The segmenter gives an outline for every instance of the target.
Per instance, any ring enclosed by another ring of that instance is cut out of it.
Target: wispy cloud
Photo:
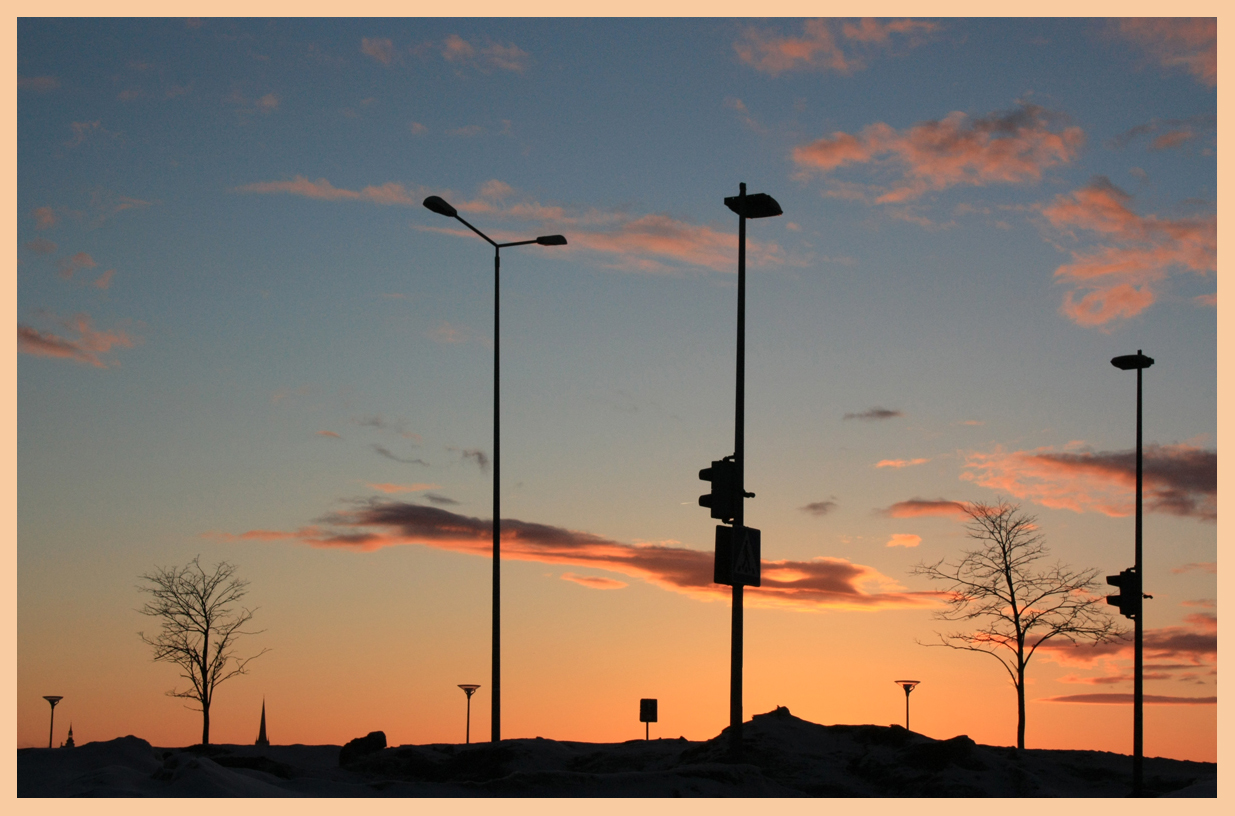
[[[460,504],[460,502],[440,494],[430,492],[425,494],[425,499],[435,506],[455,506]]]
[[[461,65],[469,65],[483,71],[492,68],[518,73],[522,73],[528,66],[531,55],[511,43],[502,44],[490,41],[468,41],[456,34],[451,34],[441,44],[441,56],[449,62]]]
[[[227,96],[225,101],[234,106],[237,112],[244,113],[254,113],[268,114],[277,110],[281,102],[280,98],[274,93],[267,93],[259,97],[251,98],[238,89]]]
[[[317,435],[330,438],[341,439],[341,435],[336,432],[327,430],[320,430],[315,434]]]
[[[512,519],[502,520],[503,558],[601,569],[636,577],[658,586],[703,600],[728,600],[729,588],[712,583],[714,553],[658,544],[627,545],[594,534]],[[491,556],[492,528],[489,520],[462,516],[442,509],[387,500],[372,500],[324,517],[315,524],[292,532],[256,529],[239,535],[214,533],[209,536],[226,540],[291,541],[316,547],[369,551],[391,546],[415,544],[487,557]],[[803,610],[847,609],[872,611],[890,608],[923,608],[938,605],[941,593],[905,591],[898,583],[874,569],[838,558],[818,558],[808,561],[764,561],[762,587],[745,590],[749,606],[793,608]]]
[[[486,472],[489,464],[489,460],[485,453],[479,449],[459,449],[452,446],[448,446],[448,450],[454,451],[459,453],[463,461],[473,461],[482,472]]]
[[[1117,33],[1142,48],[1165,68],[1183,68],[1202,84],[1208,87],[1216,87],[1217,79],[1217,18],[1160,18],[1131,18],[1118,20],[1114,23]]]
[[[849,165],[871,165],[887,179],[883,183],[870,185],[841,184],[834,192],[878,204],[898,204],[914,200],[926,193],[961,185],[980,186],[995,183],[1037,182],[1047,168],[1072,162],[1085,140],[1081,128],[1064,124],[1063,117],[1036,105],[1022,104],[1016,108],[973,119],[963,112],[954,112],[942,119],[923,122],[901,131],[881,122],[867,126],[858,135],[840,132],[794,148],[792,156],[803,177],[830,174]]]
[[[888,547],[904,547],[908,548],[917,547],[921,542],[921,537],[913,534],[904,534],[899,533],[892,534],[886,545]]]
[[[361,427],[373,428],[381,431],[393,433],[402,438],[411,440],[419,444],[422,440],[420,435],[409,430],[407,420],[402,418],[388,421],[381,413],[353,418],[352,423]]]
[[[419,458],[406,458],[398,456],[384,446],[377,444],[371,444],[370,446],[378,455],[396,462],[407,464],[417,464],[429,467],[429,463]]]
[[[1216,114],[1203,114],[1185,119],[1156,119],[1133,128],[1108,141],[1108,146],[1119,150],[1144,137],[1149,139],[1149,148],[1156,151],[1179,148],[1203,136],[1215,133],[1217,124]]]
[[[1072,703],[1077,704],[1114,704],[1129,705],[1133,703],[1135,696],[1131,693],[1121,693],[1117,692],[1103,693],[1093,693],[1039,698],[1034,702]],[[1168,696],[1164,695],[1144,694],[1141,698],[1145,704],[1156,705],[1217,705],[1217,696],[1200,697]]]
[[[76,272],[97,267],[97,262],[87,253],[83,252],[79,252],[71,256],[61,260],[58,267],[58,272],[59,276],[65,279],[71,279]]]
[[[837,505],[835,501],[830,500],[808,503],[799,509],[804,512],[817,516],[823,516],[833,511]]]
[[[235,192],[246,193],[269,194],[281,193],[301,196],[313,199],[332,201],[364,201],[384,205],[414,206],[418,204],[417,198],[423,190],[410,191],[402,184],[390,182],[377,186],[368,186],[358,191],[336,188],[325,178],[312,181],[303,176],[297,176],[289,181],[275,181],[251,183],[234,188]]]
[[[898,409],[888,409],[876,406],[868,409],[866,411],[853,413],[845,413],[841,419],[846,420],[856,419],[866,421],[885,420],[904,416],[903,412]]]
[[[1141,313],[1156,300],[1156,286],[1178,270],[1204,275],[1217,270],[1217,216],[1176,219],[1137,215],[1129,206],[1133,198],[1100,175],[1085,187],[1057,197],[1041,211],[1051,225],[1075,238],[1077,229],[1097,234],[1103,242],[1095,248],[1071,252],[1073,261],[1056,268],[1054,278],[1072,287],[1063,300],[1061,311],[1080,326],[1100,326]],[[1088,290],[1078,301],[1075,295]]]
[[[799,70],[830,71],[847,74],[865,67],[866,59],[878,49],[885,50],[894,43],[906,48],[919,44],[925,35],[936,31],[940,27],[936,23],[906,19],[890,21],[880,21],[868,18],[857,22],[816,19],[804,21],[800,35],[785,35],[775,30],[747,27],[733,46],[739,59],[759,71],[775,76],[785,72]]]
[[[30,214],[35,221],[35,228],[39,230],[51,228],[58,222],[58,217],[52,208],[47,206],[42,206],[33,209]]]
[[[881,460],[875,464],[875,468],[889,468],[900,469],[914,466],[926,463],[931,460],[925,458],[917,458],[909,460],[899,459],[889,459]]]
[[[115,270],[113,269],[108,269],[92,282],[90,286],[103,290],[107,290],[110,286]]]
[[[44,238],[37,238],[27,242],[23,245],[23,249],[36,254],[44,255],[53,254],[57,249],[57,245],[53,242]]]
[[[93,328],[91,318],[82,312],[71,318],[57,321],[75,337],[62,337],[54,333],[41,331],[26,325],[17,324],[17,352],[38,356],[67,359],[101,368],[118,365],[118,363],[105,361],[100,355],[106,354],[114,347],[132,348],[137,340],[122,330],[100,331]]]
[[[395,61],[395,53],[393,43],[389,38],[362,38],[360,51],[385,66],[389,66]]]
[[[929,516],[941,516],[962,519],[970,518],[965,503],[945,499],[929,500],[915,498],[909,500],[898,502],[885,509],[876,512],[881,515],[885,515],[892,518],[907,518]]]
[[[1181,574],[1192,571],[1196,571],[1205,572],[1216,575],[1217,573],[1217,562],[1191,562],[1171,569],[1172,574]]]
[[[386,494],[392,494],[423,491],[441,488],[439,484],[428,483],[399,484],[395,483],[371,483],[365,482],[366,486]]]
[[[603,590],[618,589],[628,586],[626,582],[602,576],[589,576],[577,575],[571,572],[566,572],[561,575],[562,580],[571,581],[586,587]]]
[[[1024,451],[1005,451],[1001,446],[990,452],[967,453],[961,478],[1050,508],[1064,508],[1079,512],[1096,511],[1115,518],[1130,515],[1134,510],[1136,459],[1134,450],[1109,452],[1093,451],[1077,441],[1059,450],[1047,447]],[[1171,445],[1149,444],[1143,448],[1143,484],[1145,507],[1148,511],[1215,521],[1217,516],[1217,453],[1185,444]]]
[[[48,75],[41,76],[18,76],[17,81],[17,89],[37,92],[46,92],[54,90],[60,86],[59,80],[56,77]]]
[[[427,332],[430,339],[437,343],[450,344],[457,344],[467,342],[472,332],[464,327],[451,324],[445,321],[441,321],[433,328]]]

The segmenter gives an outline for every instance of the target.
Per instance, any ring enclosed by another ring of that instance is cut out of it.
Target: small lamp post
[[[910,694],[921,681],[915,680],[896,680],[895,683],[901,686],[904,690],[906,698],[906,722],[905,727],[907,731],[909,730],[910,716],[909,698]]]
[[[477,684],[459,684],[459,686],[465,693],[467,697],[467,709],[466,744],[470,744],[470,700],[472,695],[480,686]]]
[[[549,235],[521,241],[498,243],[461,217],[453,206],[438,196],[429,196],[422,202],[425,207],[436,214],[456,219],[493,246],[495,251],[494,260],[495,299],[494,308],[494,393],[493,508],[492,529],[493,543],[492,588],[491,728],[491,741],[497,742],[501,740],[500,627],[500,377],[499,338],[500,248],[537,244],[543,246],[559,246],[568,244],[566,238],[560,235]]]
[[[44,699],[50,703],[51,709],[51,719],[49,729],[49,748],[53,748],[54,718],[54,708],[63,698],[63,696],[57,695],[45,695]]]

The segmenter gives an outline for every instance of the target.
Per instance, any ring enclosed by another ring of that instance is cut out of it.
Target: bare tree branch
[[[963,551],[956,564],[943,559],[933,564],[919,563],[911,573],[947,584],[948,599],[936,619],[972,623],[978,628],[938,635],[939,643],[922,644],[990,654],[997,659],[1008,672],[1018,696],[1018,748],[1024,748],[1025,720],[1025,673],[1028,662],[1040,645],[1054,638],[1098,643],[1125,637],[1114,618],[1105,612],[1104,598],[1096,593],[1098,569],[1076,571],[1060,563],[1045,567],[1037,565],[1049,553],[1034,517],[1022,513],[1018,506],[1001,501],[993,505],[974,503],[966,505],[968,537],[981,545],[976,549]]]
[[[154,661],[171,662],[181,669],[180,677],[189,683],[190,689],[168,691],[167,695],[196,701],[199,707],[188,706],[203,713],[203,744],[209,744],[209,714],[215,688],[224,681],[247,672],[247,664],[269,650],[244,658],[235,655],[235,642],[240,636],[261,633],[242,628],[253,618],[253,610],[242,607],[237,612],[232,609],[247,593],[248,582],[235,577],[237,567],[227,562],[220,562],[210,574],[200,566],[199,555],[184,567],[155,568],[153,572],[139,576],[148,583],[137,588],[151,598],[138,612],[161,620],[161,631],[153,638],[140,631],[138,636],[154,650]]]

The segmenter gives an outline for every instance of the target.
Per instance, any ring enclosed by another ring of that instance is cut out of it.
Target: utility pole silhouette
[[[55,707],[63,698],[63,696],[55,695],[45,695],[44,699],[50,703],[51,709],[51,719],[49,727],[49,748],[53,748],[54,720],[54,711]]]

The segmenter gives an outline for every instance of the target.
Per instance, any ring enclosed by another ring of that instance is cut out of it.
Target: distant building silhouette
[[[61,747],[66,748],[71,748],[75,747],[75,744],[73,736],[72,724],[71,723],[68,731],[68,735],[66,740]]]
[[[266,726],[266,716],[264,700],[263,698],[259,734],[254,745],[264,746],[268,746],[269,742],[267,737]]]

